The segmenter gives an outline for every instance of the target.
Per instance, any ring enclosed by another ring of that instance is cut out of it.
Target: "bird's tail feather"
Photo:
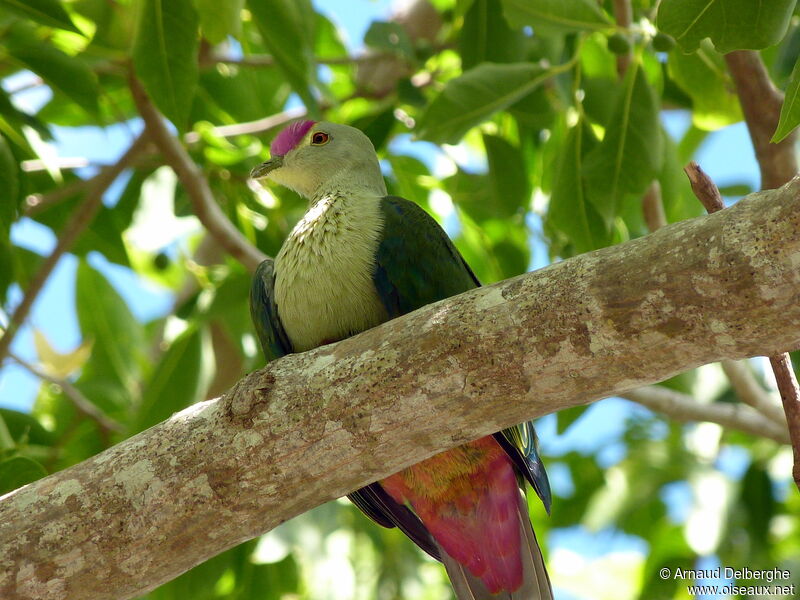
[[[539,546],[529,517],[527,503],[524,495],[520,494],[518,508],[520,515],[520,524],[523,543],[521,552],[523,564],[523,586],[509,597],[513,600],[553,600],[553,592],[541,550]]]
[[[521,554],[523,566],[523,582],[520,588],[512,592],[503,591],[496,594],[491,594],[479,577],[475,576],[440,547],[441,557],[458,600],[553,600],[552,588],[541,551],[531,524],[524,495],[520,494],[518,506],[520,529],[520,538],[522,542]]]
[[[477,577],[471,574],[463,565],[459,563],[442,549],[441,552],[441,559],[445,567],[456,596],[457,600],[510,600],[511,596],[506,593],[502,593],[494,595],[490,594],[481,580]]]

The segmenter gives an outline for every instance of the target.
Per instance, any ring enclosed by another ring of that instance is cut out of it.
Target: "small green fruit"
[[[631,41],[625,34],[618,32],[608,37],[607,44],[609,50],[615,54],[619,55],[626,54],[631,51]]]
[[[654,37],[652,41],[653,49],[659,52],[669,52],[677,44],[674,38],[668,34],[662,32],[658,32]]]

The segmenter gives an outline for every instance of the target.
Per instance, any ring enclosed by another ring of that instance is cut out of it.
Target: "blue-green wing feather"
[[[532,422],[528,421],[493,434],[495,439],[511,458],[518,470],[531,485],[543,504],[549,515],[552,500],[548,476],[538,453],[538,438]]]
[[[398,503],[376,482],[362,488],[346,496],[366,515],[378,524],[388,528],[397,527],[422,549],[436,560],[441,560],[441,556],[437,545],[428,531],[416,515],[407,507]]]
[[[274,287],[275,279],[273,259],[265,259],[257,268],[252,281],[250,293],[250,310],[253,323],[267,362],[274,360],[292,352],[293,350],[279,317],[274,295]]]
[[[391,319],[429,304],[464,292],[480,285],[478,281],[449,238],[436,221],[419,206],[402,198],[389,196],[382,199],[382,212],[384,220],[383,235],[376,255],[376,269],[373,277],[377,292]]]
[[[382,211],[385,223],[383,237],[378,249],[374,279],[379,296],[391,318],[410,312],[428,304],[466,291],[480,285],[479,281],[446,234],[434,219],[421,208],[408,200],[392,196],[382,199]],[[538,452],[538,440],[532,422],[526,422],[493,435],[511,458],[518,470],[530,483],[549,513],[551,502],[550,485]]]

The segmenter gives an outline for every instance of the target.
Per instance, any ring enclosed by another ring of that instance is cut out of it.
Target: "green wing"
[[[447,235],[433,218],[416,204],[402,198],[389,196],[382,199],[384,222],[383,238],[378,249],[374,279],[376,289],[390,317],[394,318],[436,301],[465,292],[481,284]],[[526,422],[493,435],[510,457],[519,471],[530,483],[548,511],[551,503],[551,492],[546,472],[538,454],[538,439],[532,423]]]
[[[376,269],[373,277],[378,294],[390,317],[394,318],[417,309],[421,307],[479,286],[479,282],[448,237],[435,220],[416,204],[402,198],[389,196],[382,199],[382,211],[384,219],[383,235],[376,257]]]
[[[519,471],[532,486],[537,495],[541,500],[548,514],[550,513],[552,499],[550,486],[546,471],[538,453],[538,438],[533,423],[528,421],[494,434],[494,437],[510,457]]]
[[[274,360],[292,352],[292,348],[279,317],[274,297],[274,259],[266,259],[258,266],[252,281],[250,293],[250,310],[252,320],[267,362]]]

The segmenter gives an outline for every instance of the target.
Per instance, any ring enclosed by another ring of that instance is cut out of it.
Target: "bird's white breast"
[[[318,200],[295,227],[283,245],[276,259],[275,297],[279,316],[295,351],[303,351],[344,338],[379,324],[388,318],[377,294],[373,281],[376,254],[383,225],[379,198],[374,196],[345,197],[332,195]]]

